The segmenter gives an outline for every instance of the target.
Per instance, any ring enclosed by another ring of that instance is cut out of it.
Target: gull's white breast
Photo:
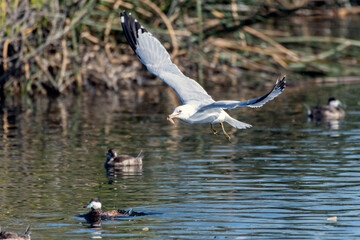
[[[223,109],[217,108],[213,108],[215,109],[210,109],[203,111],[199,111],[194,114],[193,115],[186,119],[180,119],[183,121],[191,124],[198,123],[217,123],[224,122],[227,115],[227,114]]]

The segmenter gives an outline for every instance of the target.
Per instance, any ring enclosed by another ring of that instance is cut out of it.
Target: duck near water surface
[[[326,120],[324,121],[331,120],[339,120],[345,117],[345,112],[343,108],[342,108],[344,105],[338,99],[334,97],[330,97],[328,100],[328,105],[318,106],[312,107],[311,109],[307,107],[307,113],[308,117],[315,121],[319,121]]]
[[[106,156],[105,168],[120,168],[128,166],[138,166],[142,165],[143,152],[142,151],[137,155],[139,156],[135,157],[128,155],[119,155],[111,148],[110,148]]]
[[[24,234],[20,234],[12,232],[2,231],[0,226],[0,239],[15,240],[30,240],[30,227],[27,227],[27,228]]]
[[[90,212],[86,214],[82,215],[89,223],[97,222],[103,220],[109,220],[113,219],[117,217],[129,217],[142,216],[146,214],[142,212],[136,212],[131,209],[129,210],[120,210],[122,209],[116,210],[102,211],[102,205],[99,199],[98,198],[94,198],[92,199],[91,199],[88,205],[84,206],[84,208],[91,208]]]

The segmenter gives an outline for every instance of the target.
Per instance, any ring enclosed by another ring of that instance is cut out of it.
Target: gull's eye
[[[183,111],[181,110],[177,111],[180,113]]]

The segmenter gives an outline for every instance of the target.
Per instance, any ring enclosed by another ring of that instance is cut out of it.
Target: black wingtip
[[[286,85],[286,79],[285,81],[286,75],[281,76],[283,77],[279,77],[274,87],[274,89],[278,89],[282,91],[285,89]]]
[[[120,19],[124,34],[128,42],[135,53],[136,53],[137,44],[137,40],[139,37],[139,28],[141,31],[141,33],[147,32],[147,31],[144,27],[140,25],[138,21],[132,17],[131,13],[127,14],[127,13],[124,9],[120,14]]]
[[[25,232],[25,235],[30,235],[31,231],[31,229],[29,225],[28,225]]]
[[[128,42],[133,50],[136,51],[136,47],[137,39],[136,30],[134,27],[134,21],[131,15],[128,15],[126,11],[124,10],[120,15],[121,24],[123,29],[124,34]]]

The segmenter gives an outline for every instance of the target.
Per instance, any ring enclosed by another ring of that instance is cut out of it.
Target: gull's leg
[[[230,139],[230,137],[226,132],[224,128],[223,122],[220,122],[220,124],[222,128],[224,134],[228,141],[231,142]]]
[[[214,129],[213,124],[210,123],[210,127],[214,135],[217,135],[217,131]]]

